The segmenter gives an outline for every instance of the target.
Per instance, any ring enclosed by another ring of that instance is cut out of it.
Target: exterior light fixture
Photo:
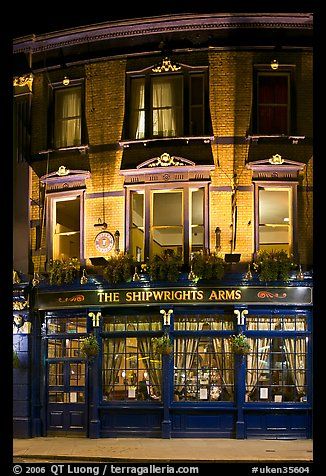
[[[135,267],[135,271],[133,277],[132,276],[132,281],[139,281],[140,279],[140,277],[137,271],[137,267]]]
[[[68,86],[70,83],[70,79],[65,75],[62,82],[64,86]]]
[[[114,235],[114,240],[115,252],[118,253],[120,252],[119,245],[120,232],[117,230]]]
[[[251,271],[251,267],[249,262],[248,267],[248,269],[244,277],[246,281],[247,280],[252,280],[253,278]]]
[[[87,284],[88,280],[88,279],[86,275],[86,271],[84,268],[83,271],[82,276],[80,280],[80,284]]]
[[[298,273],[296,275],[296,279],[301,281],[304,280],[304,273],[302,272],[302,268],[300,263]]]
[[[279,65],[278,61],[276,60],[278,59],[273,59],[271,62],[270,67],[271,65],[271,69],[276,70],[278,69]]]

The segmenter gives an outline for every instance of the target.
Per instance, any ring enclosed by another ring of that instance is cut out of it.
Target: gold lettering
[[[218,300],[225,300],[225,291],[223,290],[219,290],[218,293]]]
[[[234,290],[228,291],[230,290],[226,290],[225,293],[226,298],[224,299],[229,300],[234,300],[234,295],[235,291]]]
[[[126,292],[126,300],[127,302],[132,301],[132,292],[128,292],[130,291]]]
[[[218,299],[216,291],[212,290],[210,295],[209,300],[218,300]]]
[[[99,300],[99,302],[102,303],[103,302],[103,298],[104,292],[99,292],[97,293]]]
[[[153,291],[153,295],[155,300],[157,301],[157,300],[161,301],[163,298],[163,291]]]
[[[242,294],[241,290],[236,290],[235,293],[235,299],[240,300],[242,296]]]
[[[177,291],[175,291],[174,296],[175,294],[175,299],[178,300],[182,300],[184,299],[183,294],[183,292],[179,290]]]
[[[120,297],[118,292],[114,292],[113,295],[113,302],[119,302],[120,298]]]
[[[171,300],[171,292],[169,291],[164,291],[164,300],[166,301]]]
[[[197,296],[198,301],[199,300],[203,300],[204,296],[204,292],[201,290],[200,290],[196,292]]]

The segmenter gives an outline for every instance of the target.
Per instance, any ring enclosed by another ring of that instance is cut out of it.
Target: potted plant
[[[80,352],[82,356],[88,359],[92,359],[96,357],[99,353],[100,350],[99,345],[94,335],[91,335],[83,339],[81,343]]]
[[[182,263],[182,259],[180,255],[175,253],[175,251],[171,249],[167,249],[163,251],[162,256],[156,255],[150,260],[149,265],[149,272],[151,280],[156,281],[176,281],[181,269]]]
[[[111,256],[108,260],[108,262],[103,271],[103,275],[106,280],[111,284],[116,284],[120,282],[125,282],[130,281],[134,271],[136,264],[132,257],[127,253],[121,253],[116,256]]]
[[[49,276],[50,284],[53,285],[71,284],[77,277],[80,269],[80,264],[77,258],[73,258],[69,260],[55,260],[50,262],[49,271]]]
[[[18,368],[20,367],[20,360],[18,354],[14,349],[13,351],[13,368],[17,369]]]
[[[240,333],[240,334],[231,336],[231,345],[233,353],[240,355],[245,355],[249,353],[250,353],[251,349],[249,342],[247,338],[244,334]]]
[[[198,279],[209,280],[220,280],[224,275],[224,260],[215,253],[211,253],[206,250],[202,252],[196,252],[192,254],[192,259],[191,263],[192,271]]]
[[[253,265],[256,272],[258,272],[259,280],[267,282],[272,281],[286,281],[289,279],[291,270],[293,269],[294,265],[292,258],[288,257],[287,253],[283,250],[277,251],[272,250],[270,251],[264,250],[260,250],[257,255],[257,257]]]
[[[159,355],[168,355],[172,353],[173,351],[173,344],[170,338],[167,334],[162,335],[164,336],[152,338],[152,341],[154,354]]]

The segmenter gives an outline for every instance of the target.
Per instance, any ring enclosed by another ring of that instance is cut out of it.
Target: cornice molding
[[[133,19],[96,24],[38,35],[32,35],[13,39],[13,53],[30,52],[35,53],[73,45],[98,41],[147,35],[155,35],[166,33],[200,31],[211,30],[236,29],[240,28],[255,29],[304,29],[311,30],[313,26],[313,13],[271,14],[241,14],[231,13],[229,14],[209,14],[197,15],[193,14],[183,15],[166,15],[159,17]]]

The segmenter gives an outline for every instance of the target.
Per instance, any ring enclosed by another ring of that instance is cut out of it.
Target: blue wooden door
[[[47,427],[48,433],[56,432],[57,433],[85,433],[87,429],[86,398],[86,365],[85,361],[75,359],[69,360],[49,359],[47,363],[47,391],[48,397],[47,420]]]

